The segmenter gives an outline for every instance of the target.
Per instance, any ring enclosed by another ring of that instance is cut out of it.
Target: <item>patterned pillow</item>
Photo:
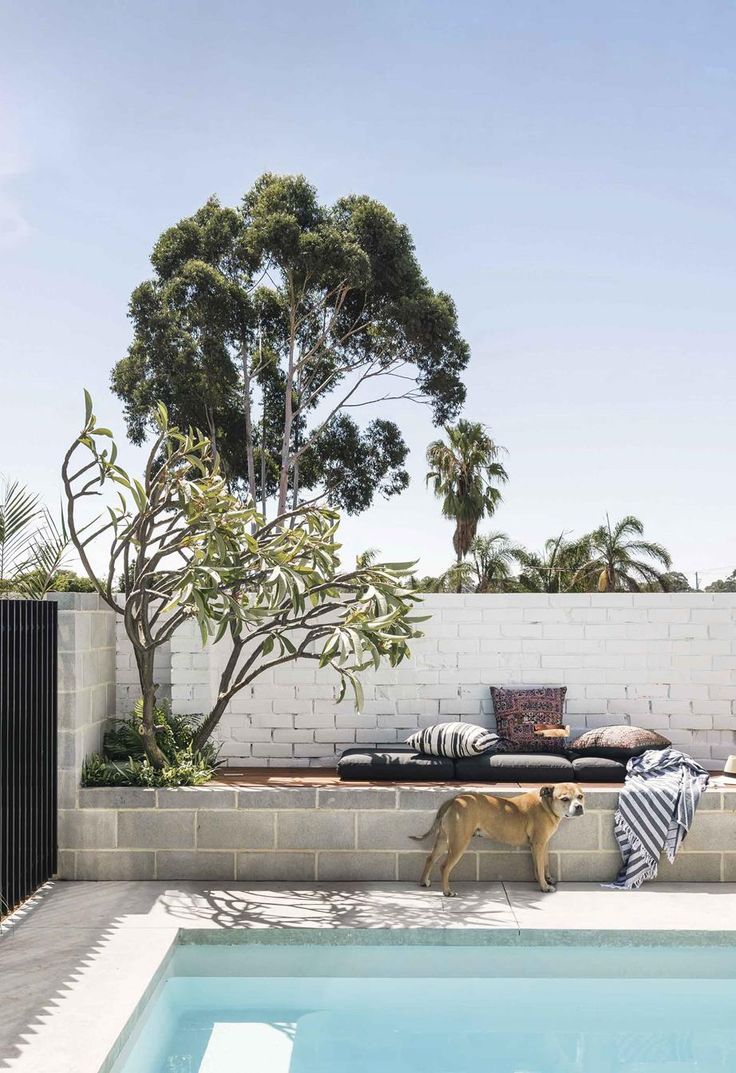
[[[570,752],[580,756],[593,756],[626,762],[630,757],[638,756],[651,749],[662,749],[671,745],[670,741],[656,732],[630,725],[616,725],[588,730],[569,745]]]
[[[415,733],[406,739],[406,743],[422,753],[456,759],[475,756],[496,749],[499,743],[499,734],[474,724],[455,721],[436,724]]]
[[[510,741],[515,752],[540,753],[563,753],[565,749],[564,738],[543,738],[535,735],[533,726],[543,723],[561,726],[566,687],[507,688],[491,687],[491,696],[496,719],[496,729],[501,737]]]

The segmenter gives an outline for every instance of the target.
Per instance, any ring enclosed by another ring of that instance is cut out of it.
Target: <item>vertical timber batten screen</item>
[[[57,838],[57,604],[52,601],[0,600],[0,917],[11,911],[54,874],[56,868]]]

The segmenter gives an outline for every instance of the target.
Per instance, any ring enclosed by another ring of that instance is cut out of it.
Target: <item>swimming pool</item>
[[[664,946],[404,945],[394,942],[379,945],[261,944],[255,942],[209,945],[199,943],[177,947],[156,992],[115,1065],[114,1073],[451,1073],[717,1073],[736,1068],[736,948]]]

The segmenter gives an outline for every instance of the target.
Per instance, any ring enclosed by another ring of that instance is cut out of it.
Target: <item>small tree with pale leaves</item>
[[[171,425],[163,405],[157,411],[158,433],[150,449],[141,481],[131,476],[117,463],[117,450],[110,431],[98,425],[87,392],[84,426],[67,451],[62,468],[69,534],[84,567],[105,602],[121,616],[134,653],[143,699],[142,734],[147,757],[157,768],[166,760],[157,744],[154,720],[156,689],[154,655],[186,620],[196,619],[204,643],[229,637],[231,647],[212,706],[193,740],[196,749],[211,737],[231,699],[264,672],[296,659],[310,659],[337,672],[341,684],[339,700],[350,687],[358,707],[362,704],[360,672],[387,659],[392,666],[404,659],[422,618],[413,613],[420,596],[407,587],[411,563],[371,564],[340,573],[337,513],[325,508],[302,506],[267,523],[251,503],[245,503],[230,492],[209,438],[194,429],[184,432]],[[94,521],[83,524],[81,516],[86,498],[102,495],[106,484],[114,485],[119,499]],[[105,541],[110,549],[107,575],[98,579],[92,566],[95,547]],[[116,575],[126,578],[125,593],[117,592]]]

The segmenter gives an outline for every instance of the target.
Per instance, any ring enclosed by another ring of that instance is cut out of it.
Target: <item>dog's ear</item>
[[[540,790],[540,797],[544,799],[551,799],[553,796],[554,788],[551,786],[543,786]]]

